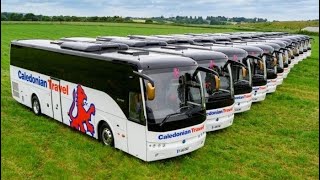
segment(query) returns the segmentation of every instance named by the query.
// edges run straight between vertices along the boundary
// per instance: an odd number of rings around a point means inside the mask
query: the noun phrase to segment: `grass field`
[[[254,30],[264,29],[266,31],[279,31],[296,32],[306,27],[311,26],[315,26],[319,27],[319,21],[281,21],[279,22],[273,22],[255,23],[249,23],[237,25],[235,25],[233,26],[244,28],[251,28]]]
[[[216,132],[208,133],[205,146],[197,151],[180,157],[149,163],[144,162],[118,150],[103,146],[95,140],[79,133],[47,117],[36,117],[30,110],[14,101],[11,95],[9,73],[9,44],[12,39],[43,38],[54,39],[67,36],[89,36],[94,37],[98,35],[157,34],[195,32],[219,32],[234,31],[230,29],[216,29],[189,27],[125,24],[107,24],[103,25],[91,24],[11,24],[6,23],[1,26],[1,135],[1,175],[3,179],[104,179],[140,179],[144,178],[157,179],[295,179],[318,179],[319,173],[319,81],[319,39],[317,35],[313,44],[312,57],[305,60],[294,67],[288,76],[274,94],[268,95],[265,101],[253,105],[250,111],[236,115],[234,123],[230,128]]]

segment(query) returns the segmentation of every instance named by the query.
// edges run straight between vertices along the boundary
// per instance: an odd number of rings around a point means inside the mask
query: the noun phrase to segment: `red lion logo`
[[[90,108],[87,110],[85,110],[84,105],[88,104],[85,102],[87,99],[87,97],[81,85],[78,85],[76,89],[74,89],[73,94],[73,101],[69,110],[68,115],[70,118],[70,126],[84,133],[89,132],[93,135],[92,136],[94,135],[94,127],[91,123],[91,115],[95,115],[95,108],[94,104],[90,104]],[[75,105],[77,106],[77,115],[75,116],[72,115]],[[87,128],[85,131],[84,124],[86,124],[86,128]]]

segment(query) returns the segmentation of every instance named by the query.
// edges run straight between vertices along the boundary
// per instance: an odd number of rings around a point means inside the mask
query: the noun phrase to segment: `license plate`
[[[240,111],[242,109],[240,108],[236,108],[235,111]]]
[[[188,147],[184,147],[186,148],[178,149],[177,148],[177,153],[181,153],[188,150],[190,148]]]

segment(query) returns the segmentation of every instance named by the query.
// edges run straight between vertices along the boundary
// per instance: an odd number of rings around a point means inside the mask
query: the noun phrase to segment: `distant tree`
[[[53,19],[49,16],[43,16],[41,20],[44,21],[51,21]]]
[[[60,15],[59,17],[58,15],[58,21],[63,22],[61,21],[65,21],[65,20],[64,16]]]
[[[82,21],[81,20],[82,17],[72,16],[71,16],[71,21],[76,22]]]
[[[61,22],[65,20],[64,17],[65,16],[60,16],[62,15],[58,16],[52,16],[52,21],[57,21]]]
[[[6,14],[1,13],[1,21],[7,21],[8,19],[6,15]]]
[[[98,20],[98,16],[91,16],[93,17],[89,17],[87,18],[89,22],[97,22]]]
[[[113,18],[113,22],[118,22],[119,23],[124,22],[124,19],[122,17],[118,16],[114,16]]]
[[[129,17],[125,17],[124,20],[126,22],[133,22],[133,20]],[[163,21],[162,19],[161,21]]]
[[[144,22],[147,24],[152,24],[154,22],[150,19],[148,19]]]
[[[103,16],[104,17],[99,17],[98,20],[100,22],[107,22],[108,18],[107,20],[107,17]]]
[[[222,21],[211,20],[210,23],[210,25],[224,25],[227,23]]]
[[[64,21],[67,21],[68,22],[72,21],[72,17],[70,16],[62,16],[64,17]]]
[[[23,18],[24,21],[37,21],[38,20],[36,16],[32,13],[28,13],[24,15]]]
[[[58,21],[58,16],[52,16],[52,21]]]
[[[22,21],[23,19],[23,14],[19,13],[10,13],[8,17],[8,20],[11,21]]]

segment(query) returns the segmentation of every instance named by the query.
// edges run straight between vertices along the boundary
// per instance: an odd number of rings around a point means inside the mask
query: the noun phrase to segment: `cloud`
[[[269,20],[298,20],[319,19],[319,2],[316,0],[281,0],[283,1],[275,0],[183,0],[185,1],[177,0],[122,0],[120,1],[114,0],[57,0],[53,1],[45,0],[3,0],[1,3],[2,7],[1,12],[20,12],[25,13],[30,12],[35,14],[50,15],[64,15],[87,16],[112,16],[117,15],[121,16],[142,17],[149,17],[160,16],[162,15],[166,17],[179,15],[182,16],[215,16],[238,17],[244,17],[251,18],[255,17],[266,18]]]

